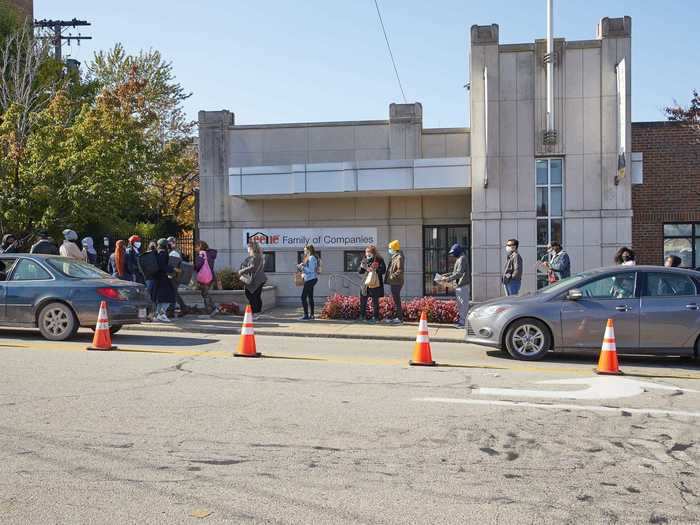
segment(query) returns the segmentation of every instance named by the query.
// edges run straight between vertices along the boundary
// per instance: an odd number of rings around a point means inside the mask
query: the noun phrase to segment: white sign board
[[[377,245],[377,228],[294,228],[288,229],[276,228],[245,229],[242,234],[242,242],[245,247],[249,241],[256,241],[266,250],[303,248],[310,243],[317,249],[328,248],[363,248],[370,244]]]

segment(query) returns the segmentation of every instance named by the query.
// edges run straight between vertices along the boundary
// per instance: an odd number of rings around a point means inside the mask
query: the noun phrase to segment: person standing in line
[[[142,245],[141,238],[137,235],[132,235],[128,240],[128,245],[126,248],[126,268],[128,279],[129,281],[145,284],[145,279],[141,270],[138,258],[140,254]]]
[[[126,255],[125,242],[122,240],[117,240],[115,248],[115,252],[110,255],[107,270],[108,273],[114,277],[123,280],[129,280],[128,278],[126,266]]]
[[[80,249],[76,243],[78,239],[78,234],[74,231],[69,229],[63,230],[64,240],[59,250],[61,256],[78,260],[84,260],[83,252]]]
[[[440,283],[455,283],[455,293],[459,308],[459,317],[455,325],[459,328],[464,328],[466,321],[469,308],[470,294],[470,281],[471,275],[470,270],[470,266],[463,248],[458,244],[454,244],[449,251],[449,255],[456,258],[452,273],[441,275]]]
[[[82,252],[84,261],[92,265],[97,265],[97,252],[94,246],[94,241],[92,237],[85,237],[82,241],[82,245],[83,247]]]
[[[254,314],[261,313],[263,304],[261,296],[263,288],[267,280],[264,268],[265,261],[263,251],[259,243],[255,242],[249,242],[247,246],[248,256],[243,262],[238,272],[239,277],[245,286],[245,293]]]
[[[623,265],[627,266],[636,264],[635,259],[635,255],[634,251],[627,247],[621,247],[617,252],[615,256],[614,261],[616,265]]]
[[[172,321],[167,316],[167,310],[170,305],[175,302],[175,294],[169,276],[173,270],[169,263],[168,245],[166,239],[163,238],[158,240],[156,252],[158,269],[152,280],[153,284],[153,298],[156,305],[156,313],[155,320],[168,323]]]
[[[153,275],[147,278],[144,275],[144,278],[146,287],[149,292],[152,301],[157,304],[156,297],[156,288],[155,284],[156,280],[156,275]],[[148,245],[147,252],[154,252],[158,253],[158,247],[156,241],[150,241]],[[143,268],[140,265],[139,269]]]
[[[304,284],[302,292],[301,299],[304,315],[300,320],[315,320],[314,288],[318,281],[318,268],[319,264],[317,255],[313,245],[307,245],[304,249],[304,259],[297,267],[299,271],[303,274]]]
[[[506,243],[506,250],[507,254],[502,280],[506,295],[511,296],[518,295],[521,287],[522,279],[523,263],[522,258],[518,252],[519,242],[517,239],[509,239]]]
[[[681,258],[675,255],[670,255],[668,256],[667,256],[664,262],[664,266],[667,267],[680,267],[682,260]]]
[[[5,234],[2,239],[2,241],[0,244],[0,254],[17,253],[17,241],[16,237],[12,234]]]
[[[376,286],[367,284],[367,278],[361,287],[360,304],[360,320],[370,322],[380,322],[379,299],[384,296],[384,284],[383,279],[386,272],[386,265],[383,258],[378,254],[375,245],[369,245],[365,251],[365,256],[361,262],[358,272],[361,275],[367,274],[371,272],[375,273],[377,279],[373,279]],[[372,298],[372,303],[374,320],[367,319],[367,308],[368,298]]]
[[[393,318],[388,318],[384,320],[385,323],[398,324],[403,323],[403,314],[401,300],[401,291],[404,284],[405,264],[405,259],[399,240],[392,240],[388,246],[390,260],[385,277],[385,283],[389,285],[394,303],[395,310]]]
[[[180,316],[184,316],[189,311],[189,307],[188,307],[179,293],[179,284],[181,269],[181,265],[183,261],[183,257],[181,253],[177,248],[177,239],[171,236],[167,239],[169,252],[170,264],[173,268],[174,274],[171,279],[171,283],[173,287],[177,304],[180,306]]]
[[[40,231],[38,234],[39,240],[31,247],[30,252],[32,254],[60,255],[59,250],[46,231]]]
[[[555,241],[548,246],[548,252],[550,256],[550,261],[545,263],[545,265],[552,276],[551,282],[556,282],[566,278],[570,277],[570,259],[567,253],[562,248],[561,244]]]

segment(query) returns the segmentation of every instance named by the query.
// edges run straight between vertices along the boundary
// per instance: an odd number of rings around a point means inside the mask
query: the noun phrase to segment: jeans
[[[167,310],[170,305],[168,304],[170,303],[157,303],[155,312],[157,317],[162,315],[167,316]]]
[[[319,279],[315,278],[304,282],[303,291],[302,290],[301,300],[305,316],[309,316],[309,307],[310,309],[310,314],[313,318],[314,314],[314,288]]]
[[[214,311],[214,303],[209,295],[209,291],[213,283],[206,284],[198,283],[198,286],[205,305],[205,310],[210,313]]]
[[[368,318],[366,314],[367,310],[368,296],[360,294],[360,319]],[[375,296],[371,296],[374,314],[374,318],[378,321],[380,320],[379,307],[379,297]]]
[[[512,279],[503,285],[507,296],[518,295],[519,291],[521,287],[521,280]]]
[[[251,292],[246,288],[245,293],[251,307],[253,313],[260,313],[262,310],[262,300],[261,296],[264,284],[261,284],[257,289]]]
[[[400,294],[403,285],[395,285],[391,284],[390,287],[395,307],[394,318],[403,321],[403,315],[401,303],[401,298]]]
[[[455,289],[456,297],[459,309],[459,317],[457,323],[458,325],[463,326],[465,325],[469,308],[470,296],[470,286],[463,286]]]

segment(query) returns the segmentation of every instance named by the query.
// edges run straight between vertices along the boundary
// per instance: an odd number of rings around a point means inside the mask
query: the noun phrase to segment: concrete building
[[[237,267],[244,257],[246,240],[253,238],[262,241],[268,254],[269,283],[278,286],[281,301],[296,301],[299,293],[292,278],[298,255],[307,241],[320,248],[324,274],[344,275],[357,281],[355,270],[365,244],[376,244],[384,254],[389,240],[399,239],[407,256],[408,273],[404,293],[409,296],[446,294],[431,282],[435,273],[448,270],[447,248],[457,241],[472,252],[472,298],[480,300],[501,295],[500,276],[505,257],[504,244],[508,238],[519,238],[526,269],[523,292],[539,286],[534,264],[550,240],[561,240],[571,256],[574,272],[608,263],[618,246],[632,242],[630,96],[631,18],[601,19],[595,39],[582,41],[551,40],[552,53],[547,53],[547,40],[524,44],[500,44],[498,26],[472,26],[469,72],[471,129],[423,129],[421,104],[391,104],[388,120],[270,125],[237,125],[230,111],[200,111],[200,236],[220,251],[220,265]],[[316,295],[326,295],[331,291],[357,293],[350,280],[321,278]],[[551,71],[544,56],[552,57]]]

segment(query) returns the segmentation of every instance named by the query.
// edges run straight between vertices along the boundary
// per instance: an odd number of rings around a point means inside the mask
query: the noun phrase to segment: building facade
[[[643,157],[643,184],[633,186],[632,200],[634,212],[633,223],[633,244],[638,262],[645,264],[661,264],[667,255],[677,255],[681,257],[683,267],[700,268],[700,132],[680,122],[641,122],[632,124],[633,150]]]
[[[423,129],[421,104],[391,104],[388,120],[270,125],[236,125],[234,114],[228,111],[203,111],[199,113],[200,141],[200,236],[220,251],[220,265],[237,267],[245,256],[246,240],[257,239],[266,248],[269,282],[277,286],[281,301],[297,301],[298,292],[293,283],[294,269],[304,244],[311,241],[320,250],[324,275],[332,278],[320,279],[316,294],[357,293],[356,269],[365,244],[376,244],[384,254],[388,242],[398,238],[407,257],[405,296],[450,294],[433,284],[434,274],[449,269],[448,248],[458,242],[470,251],[472,263],[472,296],[476,301],[502,295],[500,280],[506,239],[519,238],[525,265],[523,291],[534,290],[542,280],[536,273],[536,262],[549,241],[560,240],[571,255],[573,271],[600,266],[610,261],[618,246],[632,243],[631,165],[631,19],[601,19],[595,39],[583,41],[554,40],[554,53],[548,54],[545,40],[524,44],[500,44],[498,26],[472,26],[469,71],[471,129]],[[551,77],[545,63],[551,57],[553,64]],[[554,129],[546,127],[548,108]]]

